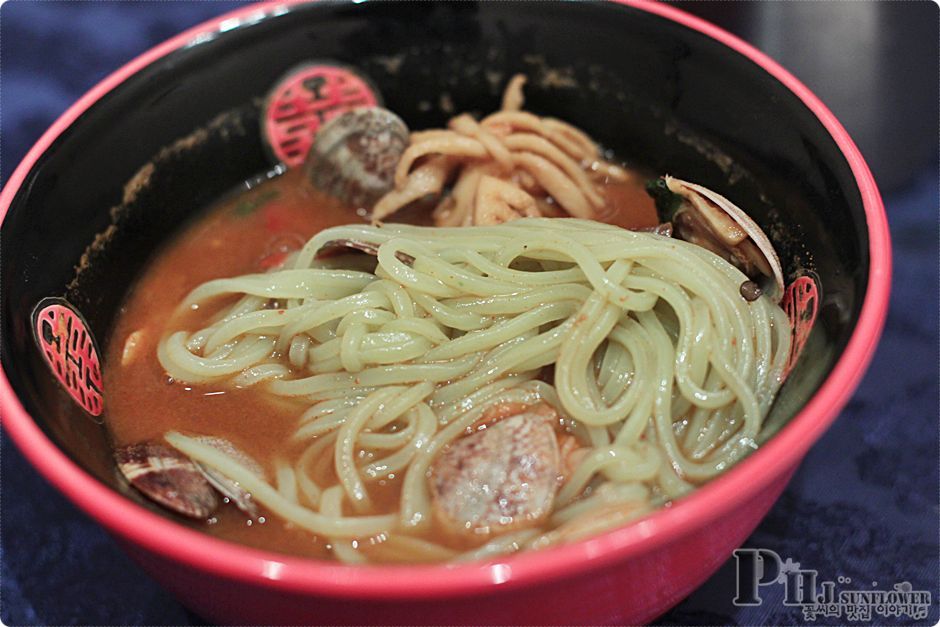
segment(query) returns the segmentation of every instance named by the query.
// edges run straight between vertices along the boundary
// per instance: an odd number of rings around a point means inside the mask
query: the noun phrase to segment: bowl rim
[[[117,493],[77,465],[45,435],[21,405],[4,371],[0,369],[0,409],[3,427],[32,465],[74,504],[121,539],[175,562],[232,580],[284,590],[343,598],[403,600],[461,596],[506,590],[571,577],[654,550],[722,516],[797,466],[805,453],[835,419],[858,384],[873,355],[887,316],[891,277],[891,249],[887,220],[880,195],[868,166],[847,132],[820,99],[778,63],[743,40],[704,20],[667,5],[645,0],[612,0],[617,3],[656,15],[709,37],[749,59],[793,92],[829,132],[851,169],[862,198],[869,240],[869,282],[855,329],[831,373],[802,409],[773,437],[756,452],[688,496],[629,525],[572,544],[507,557],[494,563],[458,565],[354,566],[277,554],[221,540],[161,517]],[[238,26],[248,25],[284,13],[305,0],[251,4],[210,19],[148,50],[102,80],[60,116],[33,146],[0,192],[0,225],[29,172],[53,142],[93,104],[138,71],[174,51]]]

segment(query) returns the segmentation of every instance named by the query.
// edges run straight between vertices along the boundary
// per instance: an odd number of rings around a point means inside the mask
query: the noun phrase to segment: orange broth
[[[305,405],[267,395],[259,388],[238,389],[224,382],[192,385],[170,379],[156,358],[157,345],[179,303],[193,289],[208,280],[259,272],[280,262],[288,248],[295,248],[322,229],[366,220],[363,213],[348,208],[312,188],[298,169],[243,192],[224,199],[188,226],[152,260],[122,305],[107,350],[103,379],[107,397],[105,420],[117,446],[151,440],[160,441],[167,430],[224,437],[260,462],[272,478],[274,457],[292,450],[289,443]],[[226,504],[205,524],[195,523],[205,532],[247,545],[299,556],[329,558],[331,554],[324,540],[268,514],[254,523],[232,505]],[[603,187],[609,206],[607,221],[630,229],[657,225],[653,203],[643,190],[641,177],[632,177],[629,181]],[[389,512],[397,509],[399,478],[369,484],[378,509]],[[184,314],[184,327],[192,331],[202,327],[225,303]],[[425,221],[409,210],[408,222]]]

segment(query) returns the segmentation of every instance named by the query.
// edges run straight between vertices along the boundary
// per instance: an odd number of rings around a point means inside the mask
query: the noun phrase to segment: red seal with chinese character
[[[381,104],[378,92],[365,77],[346,67],[326,64],[308,64],[292,70],[276,85],[267,98],[262,125],[269,146],[275,157],[291,168],[303,164],[319,128],[328,121],[356,107],[376,106]]]
[[[784,380],[790,374],[804,348],[816,319],[819,306],[819,296],[817,283],[812,277],[804,275],[799,277],[787,287],[781,305],[790,321],[791,333],[791,350],[783,372]]]
[[[41,301],[35,308],[32,316],[34,336],[46,363],[57,379],[79,405],[92,416],[99,416],[103,411],[102,378],[98,349],[94,338],[80,313],[64,298],[48,298]]]

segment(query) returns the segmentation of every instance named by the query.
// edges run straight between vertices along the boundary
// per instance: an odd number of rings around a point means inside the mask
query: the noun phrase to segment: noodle
[[[183,453],[238,482],[273,513],[328,540],[339,560],[396,559],[413,548],[421,559],[467,559],[566,542],[639,516],[717,475],[751,451],[780,382],[791,336],[785,313],[765,296],[748,303],[737,291],[746,277],[735,267],[709,251],[685,242],[578,219],[524,218],[496,226],[433,228],[398,225],[336,227],[319,232],[278,271],[204,283],[186,297],[158,348],[158,359],[168,374],[183,382],[225,381],[305,402],[292,439],[304,448],[291,459],[279,459],[273,486],[219,451],[177,432],[165,438]],[[564,475],[547,520],[532,528],[516,529],[460,552],[427,540],[424,534],[434,526],[435,506],[428,478],[436,459],[454,443],[507,407],[534,407],[541,403],[557,411]],[[373,270],[348,255],[351,270],[316,255],[339,241],[376,252]],[[235,298],[207,327],[189,330],[179,327],[186,312]],[[393,478],[402,485],[394,511],[382,511],[373,498],[375,483]],[[573,147],[586,148],[580,136],[538,121]]]

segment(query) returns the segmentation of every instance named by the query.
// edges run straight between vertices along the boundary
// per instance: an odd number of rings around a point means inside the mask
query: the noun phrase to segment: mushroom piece
[[[179,514],[196,519],[206,519],[218,507],[219,502],[216,494],[202,473],[188,457],[168,446],[153,442],[145,442],[120,447],[115,450],[115,460],[120,471],[133,487],[155,502]]]
[[[539,525],[549,516],[560,481],[562,462],[556,431],[557,414],[545,405],[536,405],[508,417],[500,416],[497,422],[482,425],[477,431],[454,442],[436,459],[432,467],[429,481],[435,518],[444,529],[457,536],[475,542],[483,541],[492,536]]]
[[[784,293],[784,282],[781,264],[770,240],[760,228],[746,213],[723,196],[704,187],[665,175],[648,186],[649,193],[655,198],[660,220],[672,222],[674,236],[707,249],[724,258],[739,268],[750,278],[760,285],[760,292],[749,286],[742,291],[742,296],[751,300],[757,298],[761,292],[767,293],[775,302],[779,302]]]
[[[535,200],[526,192],[513,184],[491,176],[483,175],[477,188],[473,216],[473,225],[492,225],[499,224],[524,217],[536,217],[541,215],[536,206]]]
[[[305,165],[307,175],[316,187],[332,195],[348,206],[371,209],[374,203],[393,188],[395,168],[409,143],[409,131],[404,122],[389,110],[379,107],[359,107],[331,120],[320,129],[308,154]]]

